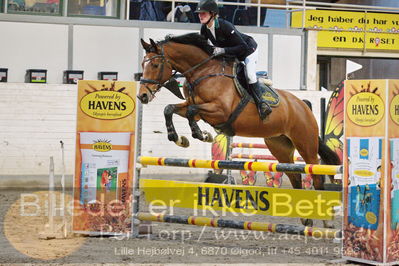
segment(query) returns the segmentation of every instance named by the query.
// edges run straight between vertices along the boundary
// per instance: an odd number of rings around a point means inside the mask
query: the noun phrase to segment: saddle
[[[235,109],[230,115],[229,119],[225,122],[221,124],[214,126],[214,129],[219,133],[223,133],[228,136],[234,136],[236,131],[232,128],[232,124],[242,111],[245,107],[250,101],[255,102],[249,91],[246,76],[245,70],[245,66],[241,62],[235,61],[233,67],[233,80],[235,84],[235,88],[241,97],[241,101]],[[267,79],[265,79],[265,72],[259,72],[257,73],[259,85],[261,90],[263,90],[262,97],[271,107],[275,107],[279,105],[280,101],[280,98],[277,92],[269,85],[270,81]]]
[[[272,107],[276,107],[280,104],[280,99],[278,94],[271,86],[271,81],[268,79],[266,71],[259,71],[255,74],[257,74],[258,81],[260,88],[263,92],[261,97]],[[237,92],[239,93],[241,97],[244,97],[245,92],[249,92],[247,79],[246,76],[246,69],[243,63],[235,61],[233,67],[233,72],[235,75],[234,81]],[[253,97],[250,101],[254,102]]]

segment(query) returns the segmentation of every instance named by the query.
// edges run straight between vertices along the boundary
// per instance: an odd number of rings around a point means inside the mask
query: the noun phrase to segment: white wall
[[[301,36],[277,35],[273,35],[273,64],[272,75],[273,83],[274,87],[282,89],[300,89],[301,65]]]
[[[318,80],[317,59],[317,39],[318,31],[308,31],[307,36],[307,41],[308,47],[306,48],[307,50],[307,59],[306,57],[307,62],[306,67],[307,65],[306,78],[307,90],[317,90],[319,89],[317,85],[318,84]]]
[[[268,46],[268,42],[269,36],[265,34],[250,34],[255,40],[257,42],[258,46],[258,52],[259,58],[257,66],[257,71],[270,71],[268,68],[268,64],[269,60],[268,55],[268,51],[269,47]]]
[[[78,70],[84,70],[84,78],[87,80],[98,80],[98,72],[102,71],[109,72],[118,72],[118,80],[131,81],[134,79],[134,73],[138,72],[137,64],[139,53],[139,44],[138,40],[139,32],[139,28],[121,27],[91,26],[77,25],[73,27],[73,69]]]
[[[49,169],[49,156],[55,156],[56,173],[61,174],[61,150],[60,141],[62,140],[65,144],[65,154],[67,173],[70,174],[73,172],[74,154],[74,143],[76,128],[76,85],[68,85],[32,84],[10,83],[0,83],[0,176],[27,175],[48,175]]]
[[[165,39],[166,34],[180,35],[192,32],[195,32],[195,30],[183,30],[179,29],[169,30],[153,28],[147,28],[145,29],[144,30],[144,37],[143,39],[147,42],[149,42],[150,37],[151,38],[155,41],[159,41]],[[199,27],[198,30],[199,32]]]
[[[169,28],[146,27],[140,24],[122,25],[114,21],[108,25],[82,25],[64,22],[60,24],[0,21],[0,68],[9,68],[9,82],[24,82],[24,77],[27,69],[31,68],[48,69],[48,84],[63,84],[63,70],[84,70],[84,78],[88,80],[97,80],[99,71],[117,71],[119,80],[133,80],[135,73],[140,71],[141,53],[140,37],[146,39],[162,40],[168,34],[178,35],[190,32],[198,32],[201,25],[188,24],[186,28],[175,29],[173,25]],[[248,27],[242,27],[242,31],[254,37],[258,44],[259,58],[257,70],[267,71],[272,74],[275,86],[281,89],[300,89],[301,61],[301,35],[286,35],[276,32],[271,33],[266,29],[261,29],[266,32],[251,32],[252,28]],[[273,68],[269,70],[269,37],[273,42],[272,60]]]
[[[25,73],[27,69],[47,69],[48,83],[61,83],[62,79],[63,71],[67,69],[68,63],[68,25],[62,25],[52,24],[30,23],[8,22],[0,21],[0,68],[8,68],[8,82],[24,82]]]

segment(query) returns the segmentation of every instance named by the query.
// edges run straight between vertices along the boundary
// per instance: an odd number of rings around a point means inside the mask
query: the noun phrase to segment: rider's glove
[[[221,55],[225,53],[225,49],[224,48],[216,47],[215,46],[213,53],[214,57],[215,56]]]

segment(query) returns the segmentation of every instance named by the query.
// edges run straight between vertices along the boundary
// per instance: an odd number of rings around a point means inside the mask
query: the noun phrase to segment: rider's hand
[[[216,47],[215,46],[213,53],[214,57],[215,56],[221,55],[225,53],[225,49],[224,48]]]

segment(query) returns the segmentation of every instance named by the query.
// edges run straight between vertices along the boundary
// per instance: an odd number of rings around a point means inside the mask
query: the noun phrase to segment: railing
[[[327,3],[323,2],[312,2],[304,0],[285,0],[276,1],[282,4],[266,4],[267,0],[238,0],[234,1],[218,1],[218,4],[223,7],[228,6],[233,6],[239,8],[246,8],[251,7],[257,9],[256,20],[256,25],[252,26],[264,26],[261,17],[265,15],[260,13],[264,12],[263,7],[272,10],[280,10],[285,11],[285,28],[290,28],[290,22],[291,13],[297,11],[303,11],[302,16],[302,27],[298,28],[305,28],[305,23],[306,11],[318,9],[326,10],[347,11],[354,11],[363,12],[366,14],[372,12],[378,12],[399,14],[399,7],[379,6],[358,5],[352,4]],[[199,0],[143,0],[143,2],[148,2],[152,3],[159,2],[166,2],[171,4],[171,9],[173,12],[171,19],[172,24],[176,22],[174,13],[177,5],[179,3],[191,4],[192,7],[196,6]],[[117,9],[119,10],[117,18],[129,20],[130,1],[128,0],[115,1],[119,3]],[[62,0],[60,4],[59,10],[61,10],[59,16],[70,16],[68,13],[68,7],[70,0]],[[10,13],[7,7],[10,0],[6,1],[0,0],[0,4],[2,4],[3,13]],[[239,1],[251,1],[248,3],[243,3]],[[107,16],[98,16],[98,18],[104,18]],[[83,16],[94,17],[89,15],[81,15]]]
[[[302,24],[303,26],[306,14],[306,10],[322,9],[325,10],[348,11],[358,11],[366,13],[369,12],[399,13],[399,7],[377,6],[360,5],[350,4],[327,3],[321,2],[310,2],[305,0],[301,1],[295,0],[286,0],[284,4],[264,4],[262,0],[257,0],[258,3],[245,3],[229,1],[218,1],[219,6],[253,7],[257,7],[257,22],[256,26],[261,27],[261,8],[266,8],[284,10],[286,11],[286,20],[287,22],[286,27],[289,28],[290,26],[288,23],[291,12],[299,11],[303,11],[303,20]],[[171,10],[176,10],[176,3],[182,3],[180,2],[195,4],[199,2],[196,0],[186,0],[182,1],[174,0],[151,0],[153,1],[166,2],[170,2],[172,7]],[[170,22],[175,22],[175,16],[173,15]],[[127,3],[127,12],[129,9],[129,0]],[[256,1],[256,0],[252,0],[252,2]]]

